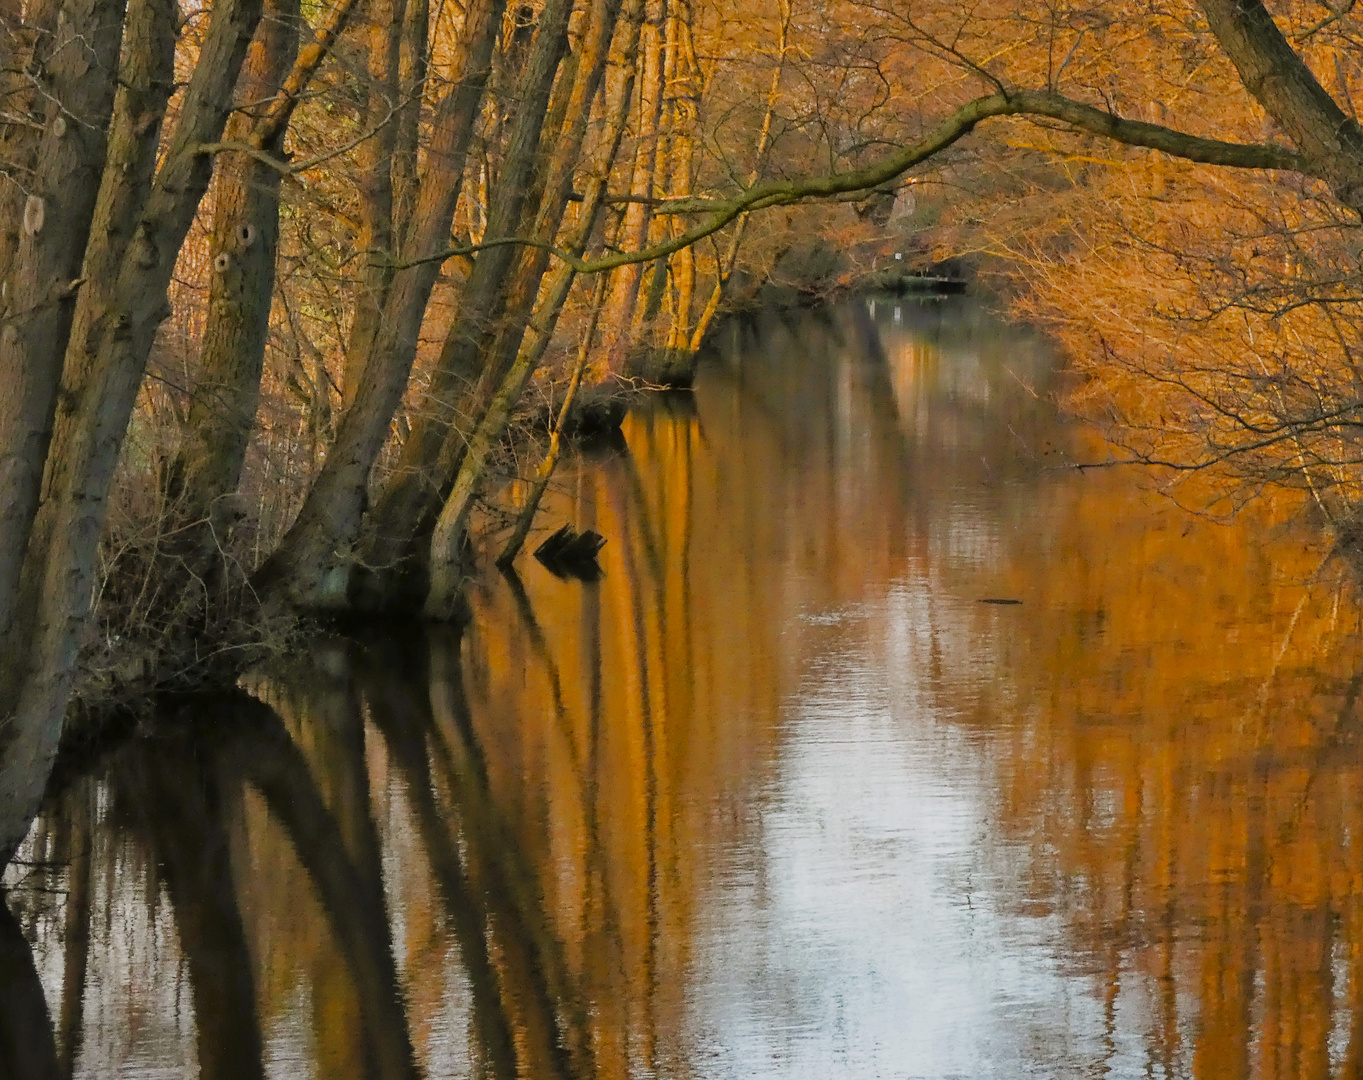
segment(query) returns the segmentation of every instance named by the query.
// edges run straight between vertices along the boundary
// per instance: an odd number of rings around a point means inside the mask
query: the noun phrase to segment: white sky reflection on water
[[[716,893],[705,902],[713,918],[700,944],[689,1027],[696,1076],[971,1077],[1145,1075],[1135,1041],[1115,1033],[1113,1046],[1104,1045],[1104,1008],[1094,981],[1063,970],[1055,915],[1020,915],[1000,871],[1026,860],[1026,852],[1002,853],[991,843],[989,819],[994,792],[979,740],[941,720],[924,686],[928,673],[914,621],[926,622],[926,584],[897,587],[877,611],[860,610],[806,620],[833,627],[829,651],[812,659],[790,711],[777,776],[756,809],[758,835],[730,853]],[[881,657],[861,640],[872,625],[886,626],[891,656]],[[989,666],[978,656],[961,658],[969,667]]]

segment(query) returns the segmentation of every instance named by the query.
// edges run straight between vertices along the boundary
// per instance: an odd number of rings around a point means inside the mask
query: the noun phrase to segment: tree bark
[[[256,587],[273,602],[317,609],[346,607],[352,547],[358,534],[371,470],[387,436],[392,417],[404,393],[415,355],[425,309],[440,268],[440,260],[429,257],[446,248],[465,164],[505,7],[505,0],[475,0],[468,7],[456,82],[437,107],[432,145],[427,153],[415,218],[402,247],[404,265],[394,275],[378,330],[366,352],[378,362],[363,362],[350,406],[342,415],[333,445],[294,523],[279,546],[256,575]]]
[[[274,285],[279,221],[279,172],[251,155],[226,154],[220,157],[211,244],[214,260],[200,359],[200,373],[189,412],[185,440],[173,464],[167,488],[177,520],[190,526],[190,548],[223,533],[233,518],[223,503],[236,491],[258,402]],[[299,0],[269,0],[242,72],[236,97],[246,103],[271,102],[292,68],[298,51]],[[228,120],[223,141],[247,142],[258,121],[251,111],[239,111]],[[261,149],[279,158],[284,133],[283,125]],[[208,536],[191,526],[202,522],[208,526]]]
[[[260,0],[222,0],[213,7],[210,25],[182,103],[179,119],[157,169],[160,129],[174,81],[173,60],[180,11],[173,0],[136,0],[128,14],[106,166],[92,221],[91,238],[60,390],[63,403],[56,420],[41,504],[29,540],[19,601],[0,656],[0,861],[6,861],[21,842],[38,805],[59,741],[77,656],[89,621],[98,547],[112,477],[156,330],[168,311],[166,292],[176,257],[211,174],[212,160],[202,146],[219,138],[231,107],[231,94],[261,11]]]
[[[1363,214],[1363,128],[1340,108],[1279,30],[1261,0],[1202,0],[1201,5],[1214,36],[1237,70],[1242,84],[1273,118],[1345,205]]]
[[[35,75],[46,92],[40,143],[35,149],[36,178],[29,202],[29,229],[23,229],[23,200],[17,205],[13,219],[19,242],[7,264],[0,295],[0,381],[6,392],[0,396],[0,643],[4,643],[14,615],[25,549],[38,505],[40,484],[51,435],[63,357],[69,336],[82,263],[106,154],[106,134],[114,99],[125,0],[66,0],[48,67]]]
[[[357,148],[360,228],[355,242],[363,267],[354,296],[354,314],[342,383],[342,408],[353,403],[363,364],[367,363],[391,279],[394,251],[393,157],[397,144],[401,91],[399,70],[406,0],[371,0],[369,36],[369,94],[364,126],[372,134]]]
[[[364,561],[370,566],[397,567],[412,555],[414,539],[440,498],[439,457],[459,413],[453,406],[477,380],[480,355],[508,301],[506,285],[520,253],[511,245],[481,252],[461,295],[458,318],[446,336],[426,400],[427,406],[405,441],[393,476],[375,508]],[[556,73],[567,45],[567,28],[573,0],[549,0],[540,17],[539,30],[514,95],[518,105],[508,147],[492,193],[485,236],[491,238],[521,235],[530,193],[545,180],[535,172]]]

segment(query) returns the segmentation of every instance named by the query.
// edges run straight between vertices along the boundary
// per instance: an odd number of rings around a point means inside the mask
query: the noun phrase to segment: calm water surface
[[[1052,361],[1038,341],[963,306],[903,307],[883,302],[733,334],[694,391],[630,415],[621,447],[596,453],[565,475],[544,524],[569,520],[607,535],[599,583],[562,582],[525,557],[519,578],[478,581],[468,630],[377,625],[353,641],[325,640],[248,683],[253,702],[202,705],[190,725],[136,738],[60,784],[7,881],[0,931],[0,1076],[221,1078],[1319,1077],[1363,1072],[1363,661],[1357,608],[1303,537],[1246,517],[1229,527],[1189,516],[1121,471],[1059,468],[1096,450],[1052,414]]]

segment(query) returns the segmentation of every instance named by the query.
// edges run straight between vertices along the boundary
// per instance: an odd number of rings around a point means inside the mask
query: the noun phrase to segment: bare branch
[[[1290,149],[1270,144],[1242,144],[1202,138],[1159,125],[1127,119],[1049,91],[1014,91],[980,97],[958,108],[926,137],[865,168],[803,179],[766,181],[752,186],[730,199],[681,199],[664,201],[662,212],[708,214],[708,218],[677,236],[637,252],[621,251],[588,263],[544,241],[513,237],[495,238],[476,245],[449,248],[417,260],[394,264],[396,269],[473,254],[486,248],[519,245],[547,250],[582,274],[601,272],[670,255],[718,231],[744,213],[769,207],[868,191],[894,181],[912,167],[944,151],[988,118],[1003,116],[1042,116],[1068,123],[1074,128],[1129,145],[1155,149],[1189,161],[1240,168],[1289,170],[1313,175],[1306,161]]]

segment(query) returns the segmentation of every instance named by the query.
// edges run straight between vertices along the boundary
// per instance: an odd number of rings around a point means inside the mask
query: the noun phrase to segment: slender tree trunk
[[[574,366],[550,438],[545,456],[537,471],[512,533],[495,561],[504,570],[512,565],[530,531],[541,500],[547,488],[560,456],[563,436],[572,407],[586,367],[603,303],[608,279],[603,274],[597,281],[596,292]]]
[[[462,565],[459,555],[471,510],[491,457],[506,430],[513,410],[544,352],[552,335],[553,326],[575,278],[573,268],[565,266],[555,275],[542,309],[531,322],[519,352],[471,437],[451,493],[440,514],[431,537],[430,584],[423,612],[429,618],[449,619],[459,610],[462,584]]]
[[[258,402],[273,292],[278,235],[280,174],[253,156],[228,154],[219,163],[211,241],[214,260],[200,360],[200,372],[186,426],[186,438],[171,468],[168,491],[177,519],[186,524],[206,522],[208,537],[193,528],[189,548],[222,534],[233,521],[222,502],[236,491]],[[268,103],[281,87],[298,53],[299,0],[269,0],[241,75],[236,99],[249,103]],[[224,141],[247,142],[258,120],[249,110],[233,114],[224,133]],[[261,149],[278,158],[284,133],[283,128]]]
[[[400,63],[406,0],[370,0],[369,53],[369,98],[364,124],[370,135],[357,149],[359,171],[359,231],[356,242],[363,268],[354,297],[354,316],[342,382],[343,408],[353,403],[363,364],[367,363],[392,277],[393,258],[396,252],[393,212],[393,158],[396,149],[401,108]]]
[[[470,513],[494,449],[503,436],[516,403],[543,356],[576,276],[571,264],[562,263],[551,276],[546,292],[520,343],[518,354],[476,427],[450,493],[435,524],[430,543],[430,582],[424,609],[429,617],[448,618],[458,609],[461,572],[459,556]],[[620,32],[623,77],[614,94],[608,95],[605,130],[594,148],[588,173],[591,178],[568,250],[579,257],[590,241],[597,218],[605,202],[609,177],[628,115],[644,10],[644,0],[630,0]]]
[[[178,123],[157,164],[161,123],[174,82],[173,59],[180,11],[173,0],[136,0],[128,14],[106,165],[92,221],[91,236],[63,377],[63,407],[57,415],[45,483],[45,493],[29,538],[19,602],[0,654],[0,837],[0,861],[8,861],[36,812],[55,754],[70,693],[75,662],[89,622],[98,548],[112,476],[156,330],[168,311],[166,292],[176,257],[211,174],[212,158],[200,149],[219,138],[231,107],[231,94],[260,13],[260,0],[221,0],[213,7],[209,28],[182,103]]]
[[[398,472],[376,507],[365,561],[368,565],[394,567],[387,584],[377,585],[375,603],[391,603],[399,593],[420,597],[419,575],[413,573],[414,555],[424,548],[439,508],[441,495],[449,488],[464,456],[467,441],[516,358],[550,259],[548,251],[529,249],[506,261],[503,279],[497,282],[490,252],[482,253],[490,273],[481,277],[476,266],[470,287],[489,309],[490,325],[479,326],[465,307],[446,344],[447,382],[437,384],[431,393],[439,407],[441,394],[458,395],[460,425],[452,425],[447,415],[429,415],[406,441]],[[566,69],[559,84],[568,87],[545,127],[538,153],[542,161],[531,196],[539,195],[537,213],[528,234],[546,242],[554,241],[570,202],[575,167],[580,160],[592,108],[603,81],[620,11],[620,0],[599,0],[594,5],[572,79],[565,83]],[[460,382],[473,384],[472,390],[460,390]],[[464,380],[454,377],[463,368]]]
[[[397,119],[397,131],[392,165],[394,235],[401,237],[414,216],[419,192],[419,177],[418,173],[420,121],[427,77],[430,9],[429,0],[407,0],[399,63],[400,108]]]
[[[698,352],[723,299],[725,289],[736,265],[749,215],[743,214],[736,222],[724,253],[716,262],[716,278],[708,299],[689,342],[689,351]],[[791,11],[789,0],[780,0],[781,20],[778,36],[778,62],[769,85],[754,164],[748,178],[748,186],[752,186],[761,177],[770,147],[772,125],[787,53]]]
[[[673,21],[673,39],[674,73],[670,83],[673,94],[669,143],[670,197],[683,198],[692,195],[696,132],[700,91],[700,73],[695,63],[689,0],[676,0]],[[675,293],[672,298],[672,314],[666,346],[667,350],[682,350],[688,346],[695,284],[695,259],[693,247],[687,246],[671,256],[671,277],[675,285]],[[668,234],[676,235],[683,226],[673,222],[669,224]]]
[[[662,115],[665,97],[664,45],[669,0],[650,0],[641,48],[643,69],[640,85],[639,117],[635,140],[635,158],[629,193],[637,200],[628,204],[617,238],[617,245],[624,250],[640,250],[647,246],[653,216],[648,201],[654,194]],[[607,333],[602,352],[609,369],[617,371],[623,369],[628,340],[628,328],[633,324],[644,268],[641,264],[623,266],[615,273],[603,317]]]
[[[307,608],[343,608],[348,602],[349,567],[365,504],[370,471],[387,437],[391,421],[404,392],[416,352],[419,331],[441,262],[428,256],[446,248],[468,152],[505,7],[505,0],[475,0],[469,5],[455,83],[437,109],[432,146],[427,152],[415,218],[401,250],[404,265],[395,272],[378,330],[367,350],[378,362],[358,364],[360,374],[350,406],[344,410],[331,449],[292,527],[256,576],[257,587],[269,598]]]

